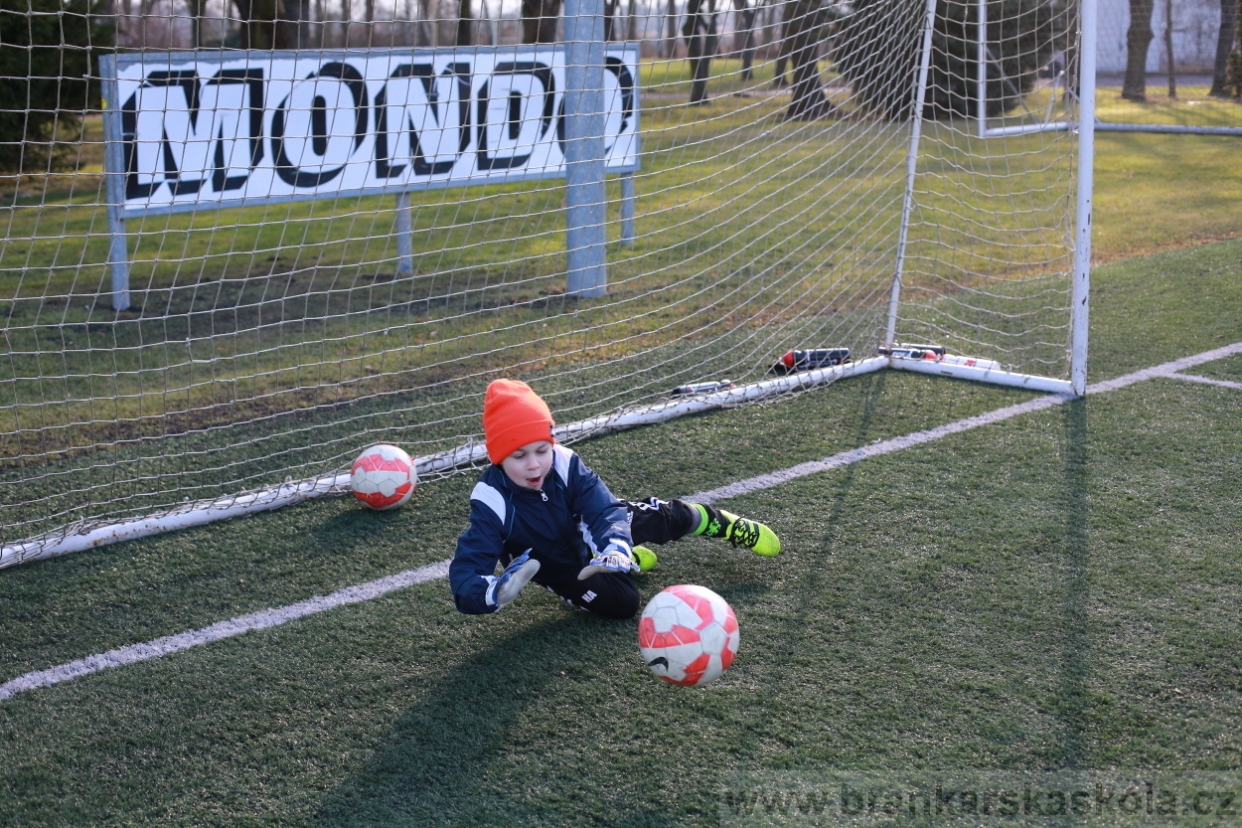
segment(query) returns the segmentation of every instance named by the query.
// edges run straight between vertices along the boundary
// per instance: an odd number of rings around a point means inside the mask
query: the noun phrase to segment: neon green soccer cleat
[[[633,556],[639,567],[639,572],[646,572],[654,568],[657,563],[657,556],[655,552],[644,546],[633,546]]]
[[[740,517],[729,512],[717,509],[718,513],[725,522],[722,526],[718,521],[712,521],[702,530],[702,534],[727,540],[734,545],[748,548],[762,556],[777,556],[781,550],[781,543],[776,534],[766,525]]]

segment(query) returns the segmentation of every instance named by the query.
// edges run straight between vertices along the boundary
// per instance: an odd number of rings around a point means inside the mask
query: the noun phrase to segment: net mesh
[[[605,3],[610,54],[633,61],[637,171],[607,174],[602,205],[607,285],[597,297],[567,290],[566,182],[555,163],[475,181],[455,168],[411,187],[357,187],[291,196],[277,185],[230,203],[223,182],[253,159],[246,123],[256,105],[236,88],[205,86],[220,68],[266,70],[257,167],[276,165],[272,129],[283,99],[286,148],[300,123],[299,169],[324,172],[336,147],[373,172],[381,93],[399,65],[427,62],[437,66],[423,92],[445,117],[454,79],[440,71],[449,61],[469,65],[469,140],[494,116],[500,139],[523,144],[528,126],[546,115],[528,83],[480,108],[481,68],[555,50],[567,24],[554,2],[278,2],[275,19],[259,20],[259,4],[112,0],[110,7],[28,0],[27,8],[3,11],[5,233],[0,251],[0,537],[7,544],[37,536],[51,540],[104,521],[156,514],[340,471],[368,444],[391,441],[420,457],[479,439],[482,391],[498,375],[527,379],[565,423],[664,400],[678,385],[727,379],[739,385],[766,379],[788,349],[848,347],[857,361],[884,344],[894,277],[902,270],[896,339],[929,341],[1041,376],[1066,377],[1074,190],[1074,134],[1069,129],[980,139],[972,108],[979,71],[976,4],[938,2],[917,163],[908,176],[927,5],[909,0]],[[1057,0],[988,0],[989,102],[995,122],[1074,104],[1047,73],[1057,59],[1072,78],[1076,6]],[[100,100],[101,56],[120,74],[138,72],[142,92]],[[433,164],[436,151],[393,132],[392,162]],[[128,307],[118,311],[114,243],[123,217]],[[286,87],[320,73],[310,91],[276,91],[276,58],[298,60]],[[209,129],[166,114],[187,109],[191,95],[220,118]],[[121,142],[105,140],[105,113],[117,113],[133,103]],[[345,98],[352,75],[327,63],[358,67],[366,105]],[[142,207],[144,185],[182,203]],[[365,61],[389,61],[376,80]],[[620,129],[615,100],[605,129]],[[434,144],[452,157],[456,137]]]

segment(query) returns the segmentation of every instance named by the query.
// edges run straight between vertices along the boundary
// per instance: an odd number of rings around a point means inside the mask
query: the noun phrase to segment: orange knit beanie
[[[554,421],[549,407],[528,385],[520,381],[501,379],[489,384],[485,397],[483,416],[484,435],[489,459],[495,464],[499,464],[516,450],[529,443],[544,440],[555,442],[552,432]]]

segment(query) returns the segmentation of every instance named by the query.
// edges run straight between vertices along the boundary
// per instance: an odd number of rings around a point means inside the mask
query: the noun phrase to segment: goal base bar
[[[895,369],[968,380],[1057,394],[1075,395],[1070,381],[992,369],[942,363],[930,360],[888,357],[889,366]]]
[[[186,504],[166,515],[67,527],[54,533],[0,547],[0,569],[125,541],[267,511],[319,497],[348,493],[352,475],[347,471],[294,482],[256,492]],[[801,388],[829,383],[844,377],[880,370],[888,366],[888,359],[882,357],[790,375],[686,399],[643,406],[557,427],[554,432],[557,439],[565,442],[660,422],[689,414],[756,400]],[[455,449],[416,458],[415,470],[421,476],[476,464],[486,459],[486,446],[481,442],[473,441]]]
[[[1235,136],[1242,137],[1242,127],[1223,127],[1201,126],[1115,123],[1096,122],[1094,127],[1097,132],[1124,132],[1166,134],[1183,134],[1225,136]]]
[[[288,483],[278,487],[214,500],[189,503],[171,513],[155,517],[140,518],[77,527],[71,526],[50,535],[30,539],[0,548],[0,569],[22,563],[49,558],[170,531],[203,525],[244,515],[272,510],[339,491],[342,479],[347,487],[351,476],[347,473]]]
[[[653,424],[692,414],[749,402],[888,368],[1009,386],[1034,391],[1073,395],[1068,381],[1002,371],[912,359],[880,356],[849,363],[786,375],[725,390],[642,406],[555,427],[556,439],[567,442]],[[340,495],[349,491],[350,473],[346,471],[294,482],[256,492],[188,504],[166,515],[68,528],[47,536],[30,539],[0,548],[0,569],[120,542],[280,508],[319,497]],[[474,441],[454,449],[417,458],[414,465],[420,477],[482,462],[487,457],[484,443]]]

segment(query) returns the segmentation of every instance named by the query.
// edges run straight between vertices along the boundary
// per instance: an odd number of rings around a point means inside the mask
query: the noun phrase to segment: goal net
[[[277,19],[239,19],[241,4],[153,2],[89,8],[76,0],[31,0],[21,25],[3,27],[0,157],[5,233],[0,252],[0,567],[61,553],[138,531],[347,490],[347,465],[368,444],[394,442],[417,458],[424,481],[481,463],[481,393],[499,375],[526,379],[551,403],[566,441],[680,412],[792,394],[861,371],[900,366],[1067,393],[1085,369],[1085,312],[1084,208],[1090,194],[1075,127],[980,137],[973,94],[983,64],[991,119],[1038,107],[1062,107],[1062,120],[1078,121],[1078,97],[1056,92],[1043,70],[1060,55],[1075,91],[1082,18],[1069,0],[987,0],[986,55],[980,63],[978,3],[949,0],[775,0],[614,2],[276,2]]]

